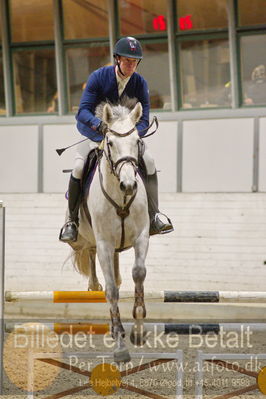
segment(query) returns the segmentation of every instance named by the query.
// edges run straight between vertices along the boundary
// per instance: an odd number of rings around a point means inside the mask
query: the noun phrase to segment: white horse
[[[89,289],[94,290],[102,289],[97,278],[95,268],[95,259],[96,251],[104,276],[106,297],[110,305],[110,309],[112,328],[112,335],[116,343],[114,354],[114,359],[117,363],[130,361],[130,356],[124,341],[125,333],[120,318],[118,304],[121,279],[119,271],[119,262],[118,253],[123,249],[133,247],[135,254],[135,261],[132,271],[132,275],[135,285],[135,298],[133,310],[133,315],[135,322],[131,334],[131,340],[138,344],[144,341],[143,320],[146,315],[144,300],[144,280],[146,275],[145,260],[147,254],[149,241],[149,220],[146,191],[142,179],[137,171],[139,155],[140,141],[136,126],[142,114],[142,105],[138,102],[132,111],[124,105],[112,106],[107,103],[98,107],[97,114],[107,125],[108,129],[103,142],[103,152],[98,164],[97,170],[91,184],[87,203],[91,220],[89,221],[83,206],[80,210],[80,222],[78,239],[76,243],[71,243],[74,253],[75,264],[79,272],[89,277]]]

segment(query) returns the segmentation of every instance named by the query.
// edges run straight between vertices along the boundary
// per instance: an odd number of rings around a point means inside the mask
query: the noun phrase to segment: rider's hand
[[[99,133],[102,133],[100,134],[104,135],[106,134],[108,130],[108,126],[105,122],[101,121],[101,122],[97,129]]]

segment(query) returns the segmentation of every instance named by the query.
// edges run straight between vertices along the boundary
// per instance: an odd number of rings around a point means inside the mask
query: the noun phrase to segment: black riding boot
[[[68,194],[69,219],[61,229],[59,239],[64,242],[72,242],[77,241],[78,231],[78,216],[81,194],[81,186],[80,179],[77,179],[71,175],[69,183]]]
[[[165,215],[160,213],[158,206],[158,186],[157,171],[152,175],[147,175],[146,182],[146,187],[148,202],[148,209],[150,220],[150,235],[159,234],[163,234],[168,233],[174,230],[173,226],[169,218]],[[162,215],[166,222],[164,222],[160,219]]]

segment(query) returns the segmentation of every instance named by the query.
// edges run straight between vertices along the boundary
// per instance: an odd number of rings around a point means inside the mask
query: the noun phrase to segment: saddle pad
[[[89,191],[90,187],[92,181],[98,164],[98,160],[97,153],[96,149],[93,149],[88,155],[88,156],[87,160],[84,166],[82,180],[81,178],[82,196],[83,198],[88,196]]]

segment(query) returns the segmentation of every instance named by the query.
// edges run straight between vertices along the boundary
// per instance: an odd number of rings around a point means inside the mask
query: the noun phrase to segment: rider
[[[106,124],[95,116],[95,108],[100,103],[107,100],[113,103],[117,103],[125,95],[131,98],[135,97],[142,104],[143,112],[142,116],[136,127],[137,127],[140,136],[144,135],[149,125],[149,93],[147,84],[144,78],[136,72],[137,67],[142,58],[142,49],[139,41],[132,37],[124,37],[117,42],[114,49],[114,54],[115,66],[108,66],[102,67],[93,72],[88,80],[82,96],[79,109],[76,116],[77,122],[77,128],[81,134],[89,138],[89,139],[78,145],[74,166],[70,179],[68,192],[69,198],[68,202],[69,212],[69,219],[62,229],[59,237],[62,242],[72,242],[77,240],[78,230],[78,213],[81,196],[81,179],[85,162],[90,151],[99,145],[103,138],[104,133],[108,130]],[[158,205],[158,186],[157,175],[154,161],[145,144],[145,149],[143,157],[147,172],[147,176],[145,183],[148,200],[148,207],[150,219],[150,235],[166,233],[173,231],[173,227],[169,219],[159,212]]]

